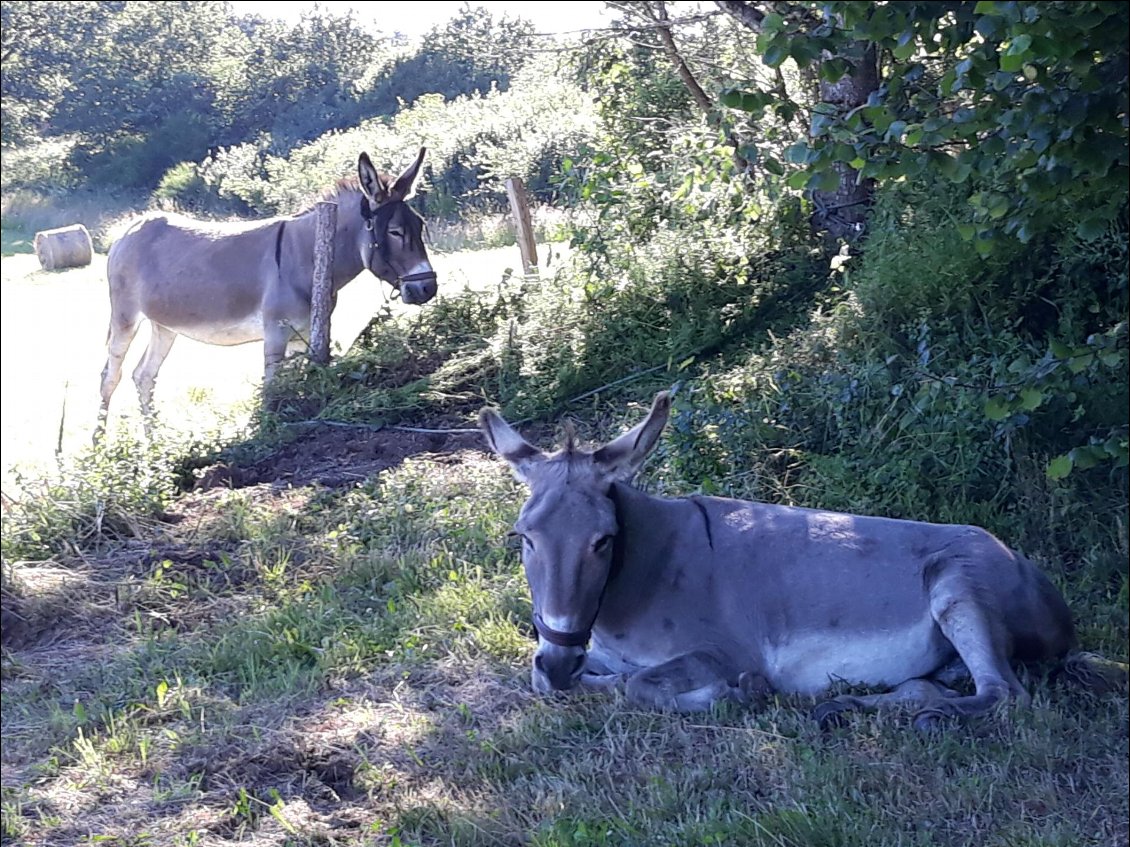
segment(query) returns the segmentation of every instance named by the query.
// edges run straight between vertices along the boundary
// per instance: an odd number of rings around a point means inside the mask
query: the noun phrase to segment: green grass
[[[10,228],[6,226],[0,230],[0,256],[8,257],[20,254],[34,254],[33,233],[28,233],[20,229]]]
[[[9,563],[9,575],[24,595],[23,616],[57,632],[51,648],[4,652],[5,838],[33,845],[65,842],[73,828],[119,843],[182,844],[242,836],[295,844],[496,844],[514,839],[533,845],[1105,845],[1118,843],[1127,832],[1127,697],[1048,689],[1037,680],[1033,709],[1005,712],[937,737],[918,736],[905,715],[852,716],[844,728],[821,734],[802,699],[775,700],[758,713],[726,708],[698,717],[639,712],[615,695],[540,700],[527,690],[528,601],[516,554],[501,543],[522,495],[501,464],[473,451],[454,458],[419,457],[355,487],[223,490],[182,496],[171,511],[180,520],[155,526],[141,545],[122,543],[65,563]]]

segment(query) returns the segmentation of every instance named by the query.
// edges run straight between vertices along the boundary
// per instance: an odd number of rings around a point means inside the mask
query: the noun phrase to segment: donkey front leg
[[[273,378],[279,364],[289,355],[309,349],[305,338],[290,323],[283,319],[267,321],[264,328],[264,385],[269,384]]]
[[[626,693],[629,700],[643,707],[683,712],[708,711],[716,702],[731,701],[746,705],[760,700],[769,693],[768,685],[760,674],[749,672],[740,672],[714,653],[701,650],[678,656],[666,662],[634,673],[627,680]]]

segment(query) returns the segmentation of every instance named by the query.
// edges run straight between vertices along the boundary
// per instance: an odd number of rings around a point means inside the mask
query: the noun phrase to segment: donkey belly
[[[796,633],[766,647],[764,659],[766,673],[774,689],[801,694],[819,694],[838,681],[877,686],[893,686],[909,679],[931,675],[954,655],[953,649],[929,616],[908,626],[860,632],[852,632],[836,629]]]
[[[200,342],[216,345],[232,346],[262,340],[264,336],[263,318],[261,313],[257,312],[238,320],[221,321],[213,324],[195,324],[185,323],[172,325],[168,327],[180,334]]]

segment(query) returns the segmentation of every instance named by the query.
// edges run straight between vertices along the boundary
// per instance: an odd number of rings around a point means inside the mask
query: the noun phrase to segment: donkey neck
[[[615,505],[618,527],[606,596],[613,609],[619,605],[618,600],[633,604],[654,593],[676,578],[673,569],[677,568],[676,550],[689,543],[685,528],[699,525],[697,509],[690,501],[663,498],[649,495],[628,484],[616,482],[612,484],[609,495]]]
[[[333,245],[332,287],[335,293],[358,276],[365,268],[360,251],[360,241],[363,222],[358,212],[362,196],[361,191],[346,189],[326,199],[338,205]],[[289,229],[293,227],[301,233],[301,243],[309,242],[309,261],[313,263],[313,253],[316,240],[317,220],[316,206],[300,213],[295,218],[283,219],[283,226]]]

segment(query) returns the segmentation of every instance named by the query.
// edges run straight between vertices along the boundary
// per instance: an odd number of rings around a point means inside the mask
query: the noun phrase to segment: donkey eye
[[[509,546],[519,546],[523,549],[529,548],[532,551],[534,547],[533,542],[525,535],[515,530],[511,530],[506,536]]]
[[[606,552],[611,546],[614,536],[612,535],[605,535],[598,539],[593,545],[593,552],[599,554]]]
[[[404,236],[403,230],[399,229],[388,229],[388,234],[393,237],[400,238]]]

